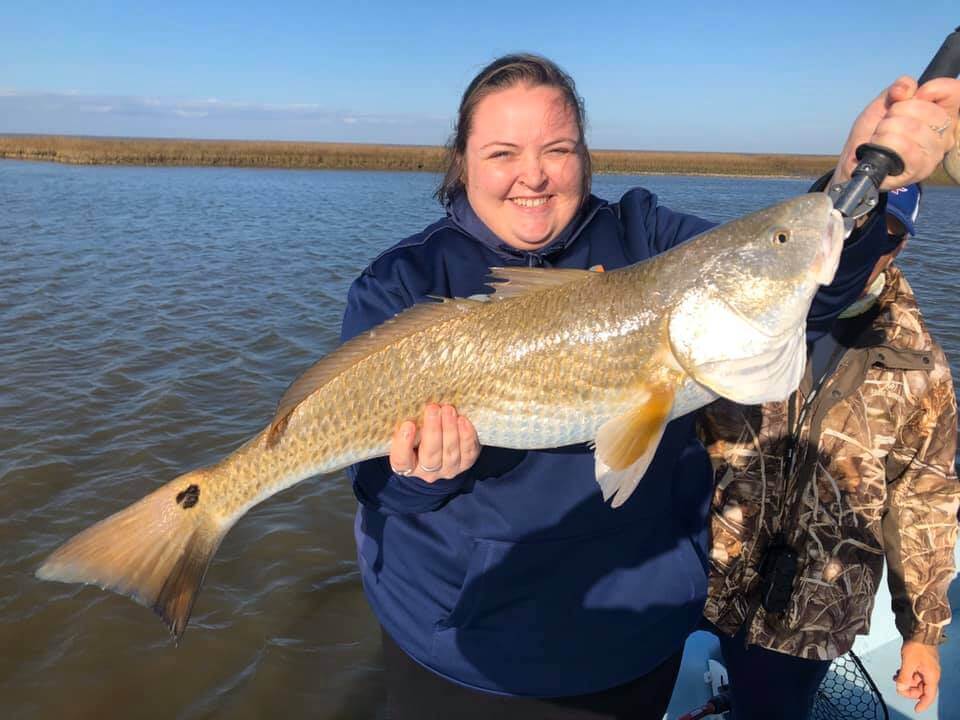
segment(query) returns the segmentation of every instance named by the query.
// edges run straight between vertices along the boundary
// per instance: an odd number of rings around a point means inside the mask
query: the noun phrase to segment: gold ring
[[[434,473],[439,471],[442,467],[442,462],[434,467],[428,467],[420,463],[419,468],[425,472],[430,473]]]
[[[945,131],[949,128],[951,124],[951,120],[947,119],[943,125],[938,127],[933,125],[929,125],[930,129],[937,133],[942,137]]]

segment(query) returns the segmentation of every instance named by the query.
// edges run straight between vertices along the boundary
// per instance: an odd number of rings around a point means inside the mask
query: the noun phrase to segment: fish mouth
[[[813,279],[821,285],[828,285],[833,281],[839,262],[842,251],[845,234],[842,215],[835,209],[831,209],[826,228],[820,238],[820,244],[812,266]]]

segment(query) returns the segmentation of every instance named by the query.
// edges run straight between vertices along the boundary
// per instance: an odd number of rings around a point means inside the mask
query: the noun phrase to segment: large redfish
[[[76,536],[53,553],[36,573],[42,579],[88,583],[128,595],[155,610],[178,638],[182,634],[208,566],[224,535],[251,507],[303,479],[388,453],[391,435],[402,420],[419,418],[426,403],[448,403],[473,421],[482,444],[521,449],[544,448],[594,441],[598,478],[604,498],[617,507],[628,499],[651,461],[667,422],[722,396],[747,404],[784,398],[798,386],[805,361],[805,318],[818,285],[832,281],[842,247],[842,222],[825,193],[804,195],[716,228],[649,260],[612,272],[519,268],[493,268],[495,292],[485,299],[458,299],[418,305],[333,351],[291,385],[268,427],[216,464],[190,471]]]

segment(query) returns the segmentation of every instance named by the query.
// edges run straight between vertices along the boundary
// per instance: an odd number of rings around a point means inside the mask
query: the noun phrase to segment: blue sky
[[[907,2],[687,2],[471,2],[241,2],[56,2],[9,0],[0,9],[0,131],[134,136],[269,139],[441,144],[448,138],[461,92],[478,69],[500,54],[523,49],[547,55],[572,74],[586,103],[592,148],[836,153],[857,111],[900,73],[918,75],[948,33],[960,24],[959,0]]]

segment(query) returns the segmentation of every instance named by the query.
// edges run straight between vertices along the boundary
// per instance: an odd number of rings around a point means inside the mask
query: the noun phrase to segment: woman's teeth
[[[540,197],[538,198],[512,198],[512,201],[522,207],[532,208],[540,206],[544,204],[548,201],[549,197]]]

